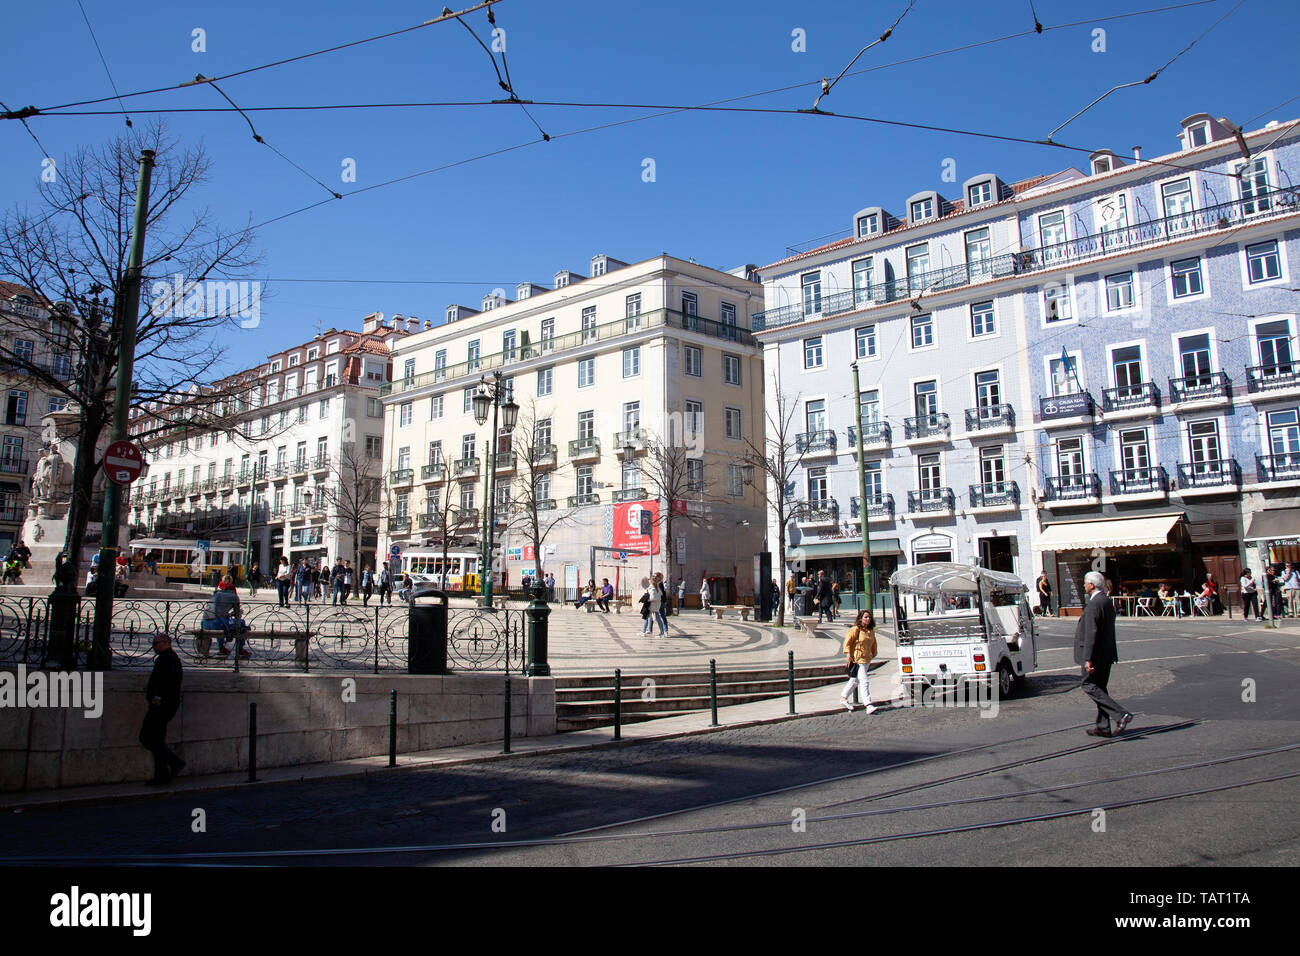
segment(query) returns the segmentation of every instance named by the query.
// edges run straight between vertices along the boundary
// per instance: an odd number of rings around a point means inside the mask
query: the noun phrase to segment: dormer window
[[[603,276],[607,270],[607,259],[603,256],[594,256],[591,261],[591,276],[596,277]]]
[[[496,306],[496,301],[492,296],[487,296],[482,301],[482,309],[484,312],[492,310]]]
[[[861,238],[876,234],[880,231],[879,226],[879,215],[874,213],[858,217],[857,223],[857,236]]]
[[[529,298],[531,294],[531,283],[523,283],[517,286],[516,294],[517,300],[521,300]]]
[[[288,356],[288,367],[294,367],[300,365],[300,354],[295,353]]]
[[[1208,124],[1201,123],[1199,124],[1187,127],[1186,132],[1188,148],[1195,148],[1206,145],[1209,141],[1208,130]]]
[[[306,360],[309,362],[319,358],[320,352],[319,347],[313,347],[308,350]]]
[[[564,288],[569,285],[569,273],[561,271],[555,274],[554,279],[554,285],[556,289]]]
[[[910,205],[910,219],[914,223],[929,219],[934,216],[934,202],[932,198],[928,197],[923,199],[913,201]]]
[[[992,201],[993,197],[993,186],[991,181],[985,181],[969,186],[967,194],[968,206],[972,208]]]
[[[1099,157],[1093,161],[1093,174],[1107,173],[1111,171],[1111,160],[1107,157]]]
[[[456,321],[458,317],[458,309],[455,305],[447,307],[446,313],[446,322],[449,323]]]

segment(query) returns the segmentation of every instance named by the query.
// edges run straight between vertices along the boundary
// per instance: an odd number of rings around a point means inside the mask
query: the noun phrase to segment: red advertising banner
[[[627,503],[614,505],[612,548],[659,554],[659,505],[657,501]],[[652,534],[648,537],[640,533],[642,511],[650,512],[652,520]]]

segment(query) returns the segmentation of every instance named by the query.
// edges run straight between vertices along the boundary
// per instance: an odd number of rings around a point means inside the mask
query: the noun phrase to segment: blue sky
[[[269,293],[260,328],[240,331],[239,363],[311,337],[317,326],[354,327],[371,310],[439,320],[451,301],[477,306],[485,291],[529,280],[547,285],[560,267],[585,274],[597,251],[631,262],[664,252],[721,268],[769,263],[816,237],[846,235],[853,211],[876,203],[899,213],[907,196],[926,187],[957,195],[940,177],[951,159],[958,181],[988,170],[1009,181],[1087,162],[1084,153],[821,117],[728,113],[681,113],[570,137],[557,134],[644,115],[643,111],[536,106],[530,111],[555,139],[324,205],[257,230]],[[1124,152],[1138,144],[1148,157],[1176,150],[1179,119],[1202,110],[1254,127],[1300,115],[1300,85],[1293,61],[1275,39],[1296,35],[1300,7],[1276,0],[1218,0],[1164,12],[1068,27],[845,78],[821,104],[826,110],[1039,139],[1109,87],[1147,76],[1229,11],[1233,13],[1149,85],[1118,91],[1055,137],[1062,143]],[[833,76],[904,9],[905,0],[779,4],[767,2],[665,0],[652,6],[583,1],[506,0],[495,7],[515,90],[525,99],[618,103],[697,104],[800,83],[812,85],[735,104],[777,109],[810,108],[821,76]],[[404,2],[286,4],[269,2],[129,4],[82,0],[121,93],[225,73],[422,22],[441,7]],[[517,105],[464,108],[250,113],[262,137],[335,190],[350,190],[540,138]],[[228,80],[221,87],[241,106],[502,98],[489,57],[459,24],[449,21],[401,36]],[[9,38],[0,96],[9,107],[53,105],[111,95],[110,85],[75,0],[52,0],[8,9]],[[215,166],[199,198],[230,227],[271,218],[324,198],[326,191],[252,139],[246,122],[235,112],[169,115],[170,130],[188,143],[203,142]],[[1033,28],[1029,0],[919,0],[891,37],[858,60],[859,70]],[[19,123],[0,122],[0,198],[8,208],[32,201],[43,155]],[[54,157],[113,138],[123,128],[120,116],[48,116],[28,121]],[[1037,17],[1047,27],[1172,5],[1172,0],[1035,1]],[[137,123],[153,108],[226,106],[213,89],[197,86],[124,101]],[[465,18],[487,42],[490,28],[480,11]],[[356,160],[356,183],[340,181],[345,159]],[[206,31],[206,53],[191,51],[195,28]],[[805,31],[806,51],[792,50],[794,30]],[[642,180],[646,159],[654,160],[654,182]],[[113,100],[84,110],[119,109]]]

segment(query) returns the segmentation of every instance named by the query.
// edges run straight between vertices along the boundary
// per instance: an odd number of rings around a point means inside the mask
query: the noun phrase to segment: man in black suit
[[[828,620],[833,621],[832,595],[832,586],[824,571],[819,570],[815,593],[815,597],[818,607],[818,624],[822,623],[823,616]]]
[[[1133,715],[1117,704],[1108,694],[1107,687],[1111,669],[1117,658],[1115,630],[1115,610],[1112,602],[1105,592],[1105,578],[1100,572],[1090,571],[1085,575],[1084,588],[1087,596],[1084,608],[1076,629],[1074,655],[1076,662],[1083,666],[1082,689],[1097,705],[1096,727],[1085,731],[1089,735],[1099,737],[1112,737],[1110,722],[1112,718],[1116,721],[1116,733],[1122,733],[1131,721]]]
[[[165,785],[187,764],[167,747],[165,741],[167,725],[179,709],[182,678],[182,667],[180,659],[172,649],[170,634],[156,633],[152,642],[157,655],[146,689],[148,708],[139,736],[141,744],[152,753],[155,765],[154,778],[148,782],[154,785]]]

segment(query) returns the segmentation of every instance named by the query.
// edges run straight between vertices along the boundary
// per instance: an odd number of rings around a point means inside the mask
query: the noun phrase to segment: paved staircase
[[[706,670],[699,672],[660,674],[622,674],[622,722],[630,723],[710,709],[710,677]],[[614,682],[612,674],[581,677],[556,677],[557,731],[564,732],[612,725],[614,721]],[[786,696],[789,691],[788,669],[784,668],[718,673],[718,707]],[[843,664],[795,667],[795,692],[845,681]]]

